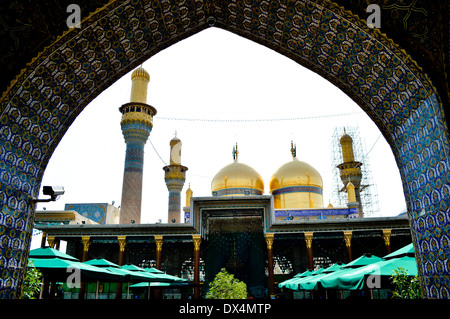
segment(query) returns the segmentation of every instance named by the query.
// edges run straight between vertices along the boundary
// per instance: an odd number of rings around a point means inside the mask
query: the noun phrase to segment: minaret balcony
[[[157,112],[155,108],[147,104],[143,103],[135,102],[130,102],[132,103],[127,103],[121,106],[119,110],[122,114],[122,121],[131,120],[140,120],[148,122],[153,126],[153,116],[155,116]]]

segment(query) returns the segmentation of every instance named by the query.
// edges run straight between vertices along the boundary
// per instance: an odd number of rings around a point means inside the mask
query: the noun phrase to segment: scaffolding
[[[380,212],[379,205],[377,188],[375,184],[370,166],[370,157],[367,152],[364,141],[361,138],[358,126],[352,127],[346,126],[344,131],[344,127],[336,127],[334,130],[331,141],[331,154],[332,184],[331,186],[332,192],[331,196],[332,200],[332,205],[336,207],[342,207],[347,205],[348,199],[346,189],[340,177],[340,170],[336,167],[343,162],[342,151],[340,143],[340,139],[346,132],[353,140],[353,149],[355,161],[358,161],[364,163],[361,167],[362,176],[360,189],[361,203],[363,209],[364,217],[375,217],[380,216]]]

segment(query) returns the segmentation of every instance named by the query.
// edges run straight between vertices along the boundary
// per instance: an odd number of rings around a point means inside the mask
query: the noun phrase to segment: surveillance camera
[[[63,186],[44,186],[43,189],[43,194],[46,195],[50,196],[50,198],[48,199],[32,199],[35,203],[44,202],[56,201],[57,200],[59,196],[63,195],[65,193],[64,188]]]
[[[55,197],[63,195],[65,192],[64,187],[62,186],[44,186],[43,189],[43,193],[44,195],[48,195],[52,197]]]

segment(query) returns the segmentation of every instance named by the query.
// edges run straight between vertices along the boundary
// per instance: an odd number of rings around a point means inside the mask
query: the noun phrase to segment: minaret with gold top
[[[191,198],[193,197],[193,192],[191,188],[190,187],[190,183],[189,186],[187,190],[186,191],[186,207],[190,207]]]
[[[340,177],[348,194],[349,200],[349,204],[354,205],[354,202],[358,204],[359,213],[359,217],[363,217],[363,208],[361,203],[361,199],[360,195],[362,174],[361,167],[363,163],[354,160],[353,143],[353,139],[348,135],[344,128],[344,134],[340,140],[341,149],[342,149],[343,162],[337,166],[340,171]]]
[[[186,205],[187,206],[183,207],[184,215],[184,222],[186,223],[190,221],[190,213],[191,199],[193,196],[193,191],[190,186],[190,182],[188,188],[185,193]]]
[[[126,150],[120,214],[120,224],[140,223],[141,217],[142,187],[144,156],[144,147],[152,129],[153,125],[153,117],[157,112],[155,108],[147,104],[147,90],[150,77],[147,71],[141,65],[131,75],[132,84],[130,102],[121,106],[118,110],[122,113],[121,126],[126,145]]]
[[[163,168],[165,172],[165,182],[169,192],[168,219],[168,223],[180,223],[181,201],[181,192],[183,188],[185,181],[185,172],[189,169],[186,167],[181,165],[181,149],[182,143],[180,139],[175,136],[170,142],[170,165],[168,165]]]

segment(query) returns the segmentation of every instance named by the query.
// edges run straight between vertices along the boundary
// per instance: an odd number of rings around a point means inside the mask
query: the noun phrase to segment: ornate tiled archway
[[[91,100],[119,78],[153,55],[176,42],[209,27],[213,22],[215,27],[225,29],[273,49],[323,76],[350,96],[373,119],[391,146],[401,173],[415,247],[417,252],[421,282],[428,297],[448,298],[450,294],[450,215],[450,156],[449,133],[444,117],[441,101],[429,78],[411,57],[390,39],[376,29],[368,28],[365,21],[331,2],[306,0],[296,1],[213,1],[160,1],[131,0],[127,1],[112,1],[82,21],[82,28],[69,30],[42,51],[16,78],[2,97],[0,108],[0,250],[0,298],[15,298],[20,289],[27,259],[34,217],[32,198],[37,196],[46,165],[58,143],[75,118]]]

